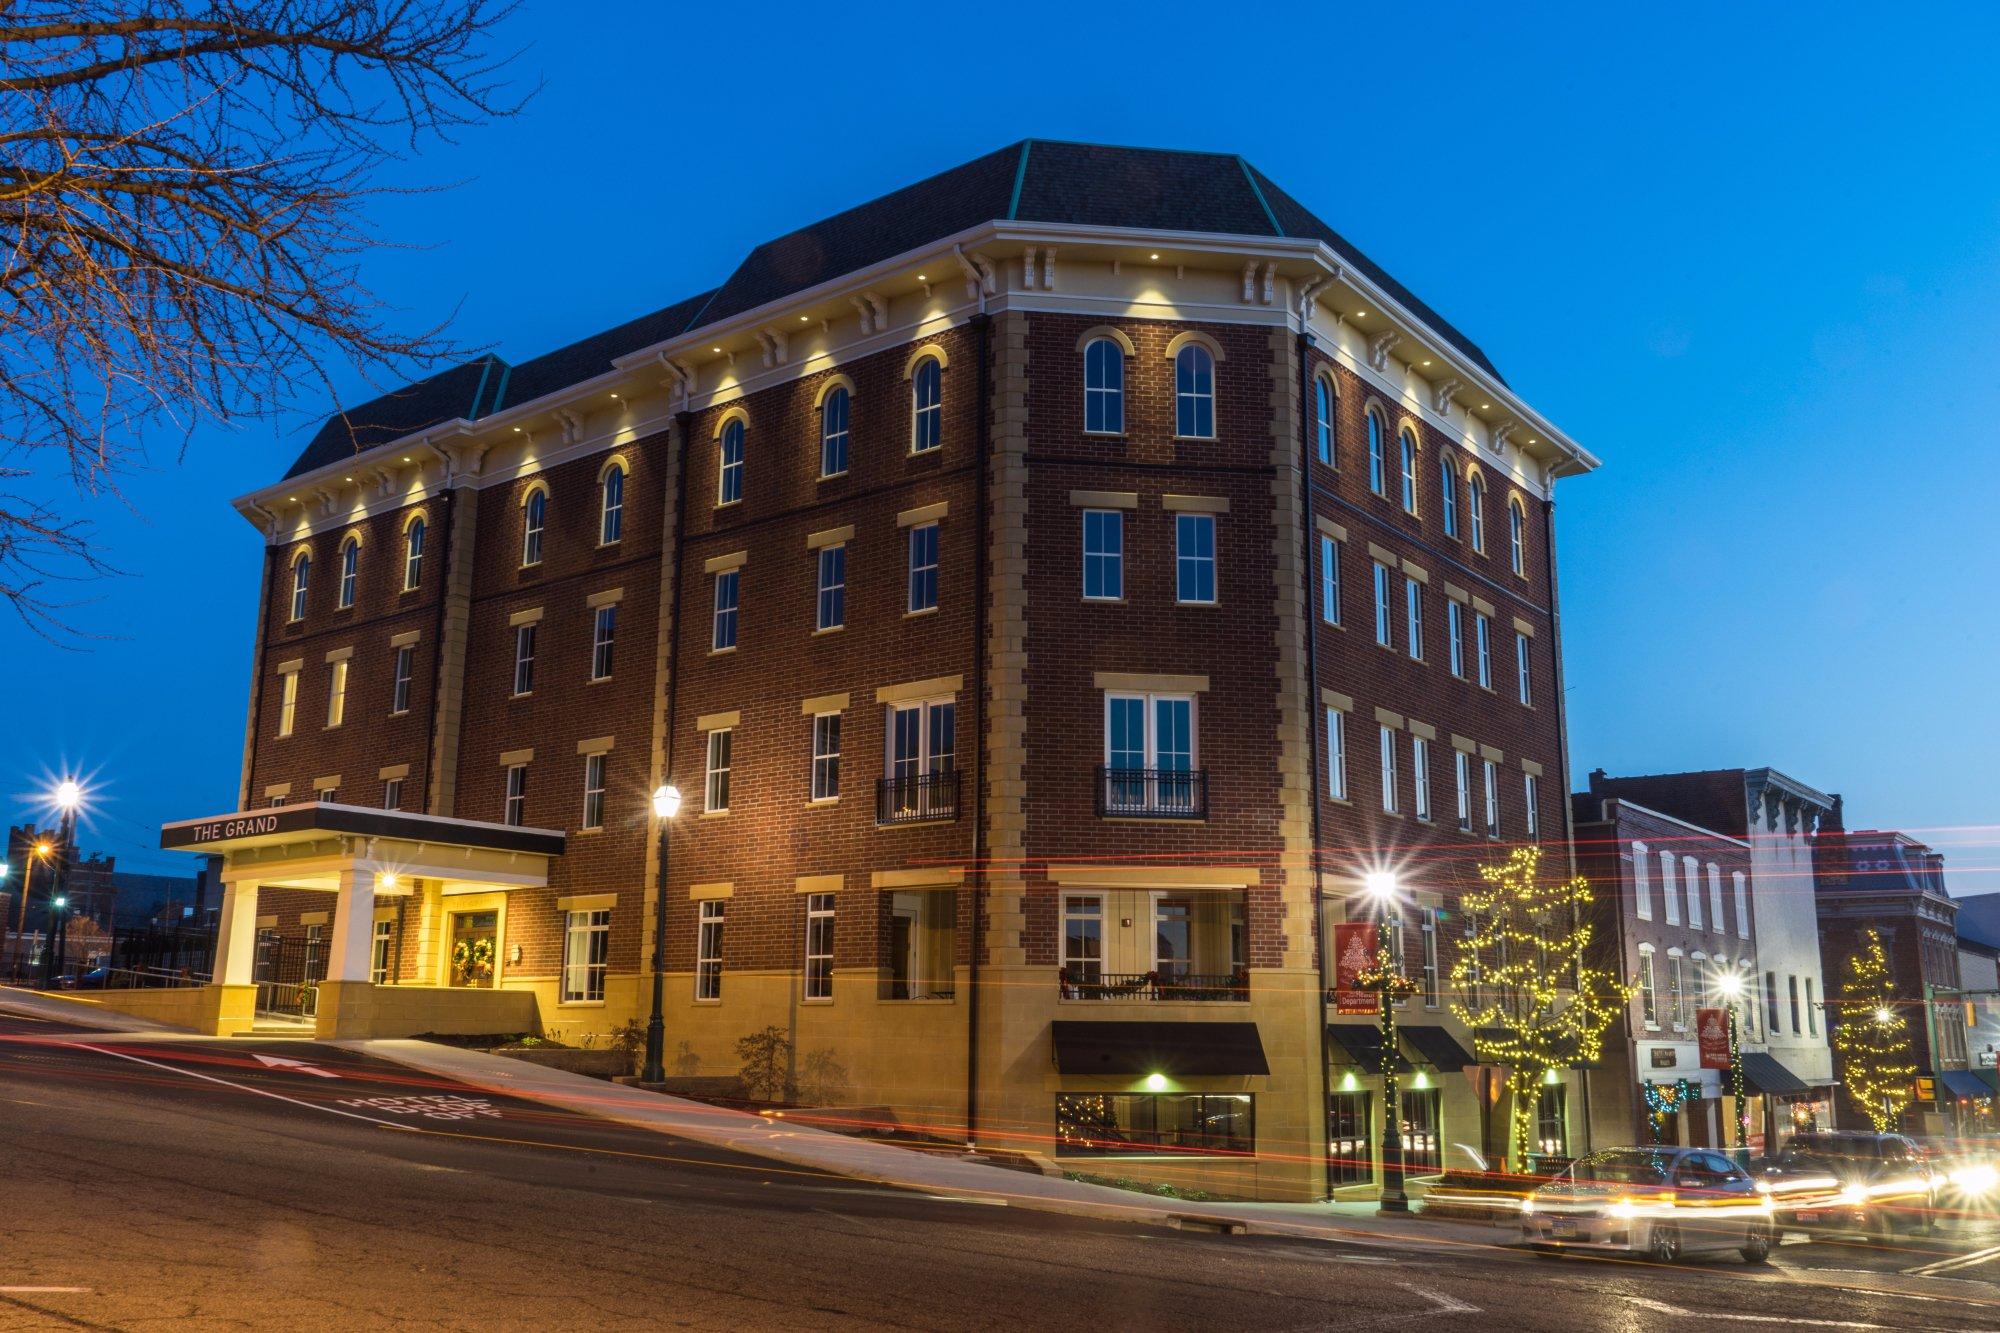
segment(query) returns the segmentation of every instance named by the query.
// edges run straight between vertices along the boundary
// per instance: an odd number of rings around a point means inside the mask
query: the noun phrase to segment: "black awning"
[[[1448,1030],[1440,1025],[1418,1025],[1401,1026],[1400,1032],[1421,1059],[1440,1072],[1457,1072],[1477,1062],[1472,1054],[1465,1049]]]
[[[562,831],[394,811],[312,800],[161,825],[160,845],[164,850],[221,851],[320,833],[381,837],[479,849],[556,856],[564,854],[566,839]]]
[[[1811,1088],[1774,1057],[1765,1052],[1745,1051],[1740,1053],[1746,1093],[1780,1096],[1798,1096],[1810,1094]],[[1724,1076],[1724,1088],[1731,1086],[1731,1077],[1726,1070]]]
[[[1993,1097],[1995,1092],[1975,1070],[1941,1070],[1936,1077],[1954,1097],[1981,1099]]]
[[[1351,1062],[1366,1073],[1379,1073],[1382,1068],[1382,1054],[1381,1031],[1375,1023],[1328,1023],[1327,1034],[1348,1056]],[[1399,1049],[1393,1065],[1397,1072],[1408,1072],[1413,1068]]]
[[[1060,1074],[1126,1076],[1158,1074],[1181,1076],[1268,1075],[1269,1069],[1255,1022],[1055,1020],[1052,1024],[1054,1062]]]

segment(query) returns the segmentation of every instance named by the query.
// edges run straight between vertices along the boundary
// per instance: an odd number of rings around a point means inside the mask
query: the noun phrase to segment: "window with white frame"
[[[606,761],[606,753],[599,752],[585,755],[584,794],[581,827],[585,829],[601,829],[604,824],[604,812]]]
[[[1643,1025],[1649,1029],[1658,1030],[1660,1009],[1654,945],[1643,943],[1640,947],[1637,997],[1640,1004]]]
[[[1197,795],[1192,775],[1198,766],[1194,696],[1181,694],[1107,691],[1105,697],[1106,810],[1156,811],[1193,808]]]
[[[293,577],[289,620],[294,622],[302,620],[306,616],[309,583],[312,560],[310,554],[302,553],[295,559],[292,569]]]
[[[593,623],[593,637],[590,679],[599,681],[611,678],[616,630],[617,605],[611,604],[596,608]]]
[[[1732,884],[1736,911],[1737,933],[1740,939],[1749,939],[1751,933],[1748,886],[1747,878],[1743,872],[1732,872]]]
[[[890,777],[900,783],[915,783],[917,779],[952,772],[955,767],[955,700],[934,700],[895,704],[889,706],[887,768]]]
[[[1315,377],[1315,432],[1319,461],[1329,465],[1335,465],[1335,410],[1336,398],[1332,380],[1327,374]]]
[[[1450,453],[1441,451],[1439,472],[1442,524],[1446,535],[1456,537],[1459,533],[1459,496],[1460,478],[1457,463]]]
[[[1482,688],[1493,689],[1490,625],[1488,618],[1482,613],[1475,613],[1475,642],[1478,672],[1478,683]]]
[[[844,624],[845,596],[845,543],[823,546],[817,554],[816,632],[842,628]]]
[[[1348,800],[1347,766],[1344,731],[1346,715],[1341,710],[1329,707],[1326,711],[1328,795],[1334,800]]]
[[[280,703],[278,729],[277,735],[282,738],[292,735],[295,727],[299,674],[296,669],[281,673]]]
[[[725,812],[729,809],[733,740],[733,730],[720,727],[707,733],[706,761],[704,795],[704,812],[709,813]]]
[[[1686,892],[1688,926],[1693,929],[1702,929],[1704,925],[1699,867],[1694,857],[1682,857],[1682,883]]]
[[[512,693],[517,696],[531,694],[533,687],[537,624],[531,622],[515,626],[514,665]]]
[[[714,574],[711,651],[734,649],[737,645],[739,581],[740,570],[727,570]]]
[[[1124,356],[1123,348],[1111,338],[1093,339],[1086,347],[1084,357],[1085,385],[1085,432],[1097,434],[1123,434]]]
[[[1384,725],[1379,728],[1379,749],[1382,809],[1393,814],[1398,808],[1398,774],[1396,733],[1393,728]]]
[[[810,783],[810,798],[815,801],[829,801],[839,798],[840,787],[841,713],[821,713],[812,718],[812,753]]]
[[[1176,435],[1183,438],[1210,439],[1215,437],[1215,359],[1207,347],[1191,341],[1179,350],[1175,359],[1176,395]]]
[[[505,775],[505,792],[503,808],[503,823],[514,826],[525,825],[525,801],[527,792],[528,768],[524,762],[508,765]]]
[[[1092,600],[1117,600],[1123,597],[1122,575],[1123,561],[1123,513],[1118,510],[1084,509],[1082,514],[1083,568],[1083,597]]]
[[[1406,648],[1409,657],[1415,660],[1423,660],[1423,621],[1421,585],[1415,578],[1406,578]]]
[[[1485,825],[1486,837],[1498,838],[1500,834],[1499,794],[1497,778],[1497,765],[1492,761],[1482,761]]]
[[[342,544],[340,551],[340,574],[337,604],[340,609],[350,608],[355,604],[358,579],[358,561],[360,546],[358,538],[349,537]]]
[[[1418,498],[1418,447],[1413,433],[1405,428],[1399,435],[1401,470],[1401,504],[1406,513],[1415,514],[1417,510]]]
[[[1340,597],[1339,544],[1333,536],[1322,534],[1320,538],[1320,596],[1322,618],[1327,624],[1340,624]]]
[[[1819,1031],[1818,1018],[1818,1007],[1815,997],[1815,982],[1810,975],[1804,978],[1805,998],[1805,1014],[1809,1036],[1817,1036]]]
[[[626,474],[622,465],[614,464],[606,469],[600,482],[600,545],[618,544],[622,537],[622,520]]]
[[[1472,798],[1470,770],[1470,756],[1462,750],[1454,750],[1454,766],[1457,822],[1460,832],[1470,832],[1472,827]]]
[[[939,589],[939,549],[940,527],[937,522],[914,525],[908,531],[908,584],[907,611],[912,614],[934,610],[938,607]]]
[[[1482,554],[1485,550],[1484,527],[1485,484],[1482,474],[1475,469],[1469,475],[1466,488],[1467,504],[1468,532],[1473,549]]]
[[[1440,958],[1437,909],[1430,907],[1419,908],[1422,955],[1422,972],[1419,980],[1420,990],[1426,1008],[1435,1009],[1440,1007]]]
[[[387,778],[383,783],[383,796],[382,807],[386,810],[399,810],[401,806],[405,779],[401,777]]]
[[[1667,961],[1667,1002],[1668,1020],[1675,1030],[1685,1030],[1686,1024],[1685,959],[1678,949],[1669,950]]]
[[[1529,841],[1539,840],[1539,777],[1532,773],[1524,773],[1525,830]]]
[[[1217,600],[1216,571],[1216,522],[1213,513],[1178,513],[1175,519],[1176,543],[1176,596],[1179,603],[1214,604]]]
[[[1708,862],[1705,868],[1709,899],[1711,927],[1718,933],[1726,933],[1723,891],[1719,864]]]
[[[370,980],[372,984],[379,985],[390,984],[395,963],[394,946],[394,935],[395,923],[391,920],[378,920],[373,923],[370,960]]]
[[[1463,678],[1465,674],[1464,605],[1455,599],[1447,599],[1447,620],[1449,667],[1454,676]]]
[[[843,475],[848,471],[850,435],[850,395],[845,387],[836,386],[827,393],[820,406],[820,474],[823,478]]]
[[[411,703],[410,697],[413,674],[413,645],[404,644],[395,649],[393,663],[392,714],[402,714],[409,711]]]
[[[1366,426],[1369,484],[1371,491],[1379,495],[1386,495],[1386,461],[1384,451],[1383,425],[1380,416],[1371,408],[1366,414]]]
[[[329,695],[326,726],[330,729],[339,727],[343,722],[349,663],[345,658],[330,663]]]
[[[539,565],[543,557],[543,545],[546,522],[547,491],[538,484],[528,495],[523,510],[523,530],[521,564],[524,568]]]
[[[1665,907],[1665,919],[1668,924],[1679,925],[1681,921],[1679,893],[1676,882],[1675,859],[1672,851],[1664,850],[1659,853],[1662,895]]]
[[[335,803],[338,799],[338,788],[330,785],[315,788],[315,800],[322,803]]]
[[[1653,913],[1650,883],[1650,856],[1647,844],[1643,841],[1633,840],[1630,846],[1636,917],[1643,920],[1653,920]]]
[[[405,566],[404,591],[411,591],[420,587],[426,535],[426,524],[421,517],[410,523],[405,535]]]
[[[608,969],[608,940],[611,914],[609,909],[567,911],[565,919],[560,1003],[583,1003],[602,1002],[605,997],[605,982]]]
[[[940,360],[934,356],[927,356],[918,361],[912,376],[912,453],[920,453],[940,448],[942,441],[942,410],[941,406],[942,368]]]
[[[1421,821],[1429,821],[1431,817],[1430,778],[1430,744],[1424,737],[1412,735],[1412,768],[1414,784],[1414,817]]]
[[[746,429],[743,421],[739,418],[726,422],[718,443],[718,506],[738,503],[743,499],[746,443]]]
[[[696,1000],[712,1001],[721,999],[723,959],[723,933],[725,918],[725,901],[720,899],[704,899],[699,903],[696,964],[695,995]]]
[[[1510,497],[1508,508],[1509,516],[1509,535],[1510,567],[1515,574],[1525,576],[1525,534],[1526,518],[1525,511],[1518,497]]]
[[[1373,577],[1375,608],[1375,636],[1377,644],[1384,647],[1392,647],[1392,634],[1390,600],[1390,572],[1388,566],[1377,560],[1373,565]]]
[[[806,901],[803,998],[807,1000],[830,1000],[832,996],[832,978],[836,895],[830,892],[808,893]]]
[[[1092,988],[1100,986],[1102,976],[1104,908],[1101,895],[1068,894],[1062,900],[1063,926],[1061,969],[1065,992],[1063,998],[1102,998],[1106,992]]]
[[[1530,656],[1530,637],[1517,631],[1516,636],[1517,683],[1519,703],[1532,706]]]

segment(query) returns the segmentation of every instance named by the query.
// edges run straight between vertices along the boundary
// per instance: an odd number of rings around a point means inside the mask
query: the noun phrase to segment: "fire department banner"
[[[1375,923],[1339,923],[1334,926],[1336,1013],[1344,1015],[1375,1014],[1379,1007],[1377,997],[1372,993],[1355,988],[1359,975],[1378,960],[1377,927]]]
[[[1700,1067],[1705,1069],[1728,1070],[1731,1066],[1729,1043],[1729,1027],[1727,1010],[1720,1008],[1702,1008],[1697,1010],[1696,1021]]]

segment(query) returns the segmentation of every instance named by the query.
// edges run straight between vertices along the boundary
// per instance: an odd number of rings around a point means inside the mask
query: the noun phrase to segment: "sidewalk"
[[[1375,1216],[1373,1203],[1319,1204],[1190,1202],[1032,1174],[856,1138],[478,1052],[413,1040],[360,1040],[333,1044],[378,1056],[439,1077],[795,1166],[930,1194],[1080,1216],[1198,1230],[1230,1230],[1399,1248],[1447,1246],[1488,1248],[1513,1242],[1514,1230],[1472,1223]]]
[[[87,991],[41,991],[0,983],[0,1011],[30,1018],[75,1024],[103,1031],[136,1034],[167,1034],[190,1036],[186,1031],[152,1020],[107,1009],[90,998]]]

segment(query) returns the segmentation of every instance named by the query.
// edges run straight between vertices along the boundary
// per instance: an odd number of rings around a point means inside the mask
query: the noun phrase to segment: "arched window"
[[[547,495],[545,490],[538,486],[530,493],[524,508],[524,521],[521,563],[524,568],[538,565],[542,559],[546,517]]]
[[[293,563],[293,583],[290,614],[291,621],[301,621],[306,613],[307,600],[311,563],[310,553],[301,553]]]
[[[1123,432],[1124,351],[1111,338],[1096,338],[1085,348],[1085,431],[1092,433],[1118,434]]]
[[[1370,490],[1379,495],[1386,495],[1386,470],[1382,420],[1372,409],[1367,415],[1367,434],[1369,481]]]
[[[1460,476],[1458,467],[1450,452],[1440,452],[1440,485],[1442,521],[1446,535],[1456,537],[1459,533],[1458,517]]]
[[[600,545],[618,544],[622,535],[623,494],[626,474],[623,466],[614,463],[604,473],[601,480],[600,531]]]
[[[1417,487],[1418,481],[1417,444],[1412,432],[1406,429],[1400,432],[1399,439],[1401,466],[1401,504],[1407,513],[1415,514],[1417,510]]]
[[[940,447],[942,440],[941,382],[942,367],[937,357],[927,356],[917,363],[912,378],[912,452],[924,452]]]
[[[1485,552],[1484,522],[1485,484],[1481,473],[1475,471],[1470,475],[1467,487],[1467,502],[1469,522],[1469,533],[1473,549],[1481,553]]]
[[[406,532],[405,591],[415,590],[420,586],[426,529],[425,521],[420,517],[411,522]]]
[[[1176,354],[1176,435],[1185,438],[1208,439],[1215,437],[1214,404],[1214,357],[1206,347],[1191,341]]]
[[[1327,465],[1334,465],[1334,409],[1335,397],[1331,380],[1323,375],[1315,378],[1316,422],[1316,441],[1319,460]]]
[[[338,606],[342,609],[351,608],[355,603],[358,578],[358,560],[360,545],[358,537],[350,536],[343,542],[340,552],[340,580],[338,592]]]
[[[1509,521],[1510,565],[1515,574],[1525,576],[1525,512],[1517,496],[1509,500]]]
[[[821,405],[821,477],[830,477],[845,474],[848,469],[850,398],[847,388],[837,387],[828,392]]]
[[[724,427],[719,444],[718,506],[740,502],[743,496],[745,457],[745,426],[741,418],[729,420]]]

